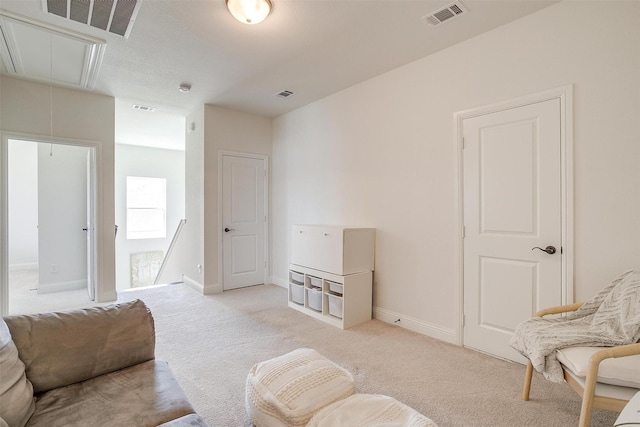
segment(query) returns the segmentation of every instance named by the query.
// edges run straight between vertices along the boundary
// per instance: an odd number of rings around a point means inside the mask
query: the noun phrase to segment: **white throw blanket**
[[[556,358],[556,350],[567,347],[578,346],[599,346],[606,347],[629,344],[640,342],[640,270],[634,270],[624,273],[576,311],[566,316],[558,318],[533,318],[522,323],[517,327],[510,341],[510,345],[530,360],[534,368],[552,382],[564,382],[562,368]]]

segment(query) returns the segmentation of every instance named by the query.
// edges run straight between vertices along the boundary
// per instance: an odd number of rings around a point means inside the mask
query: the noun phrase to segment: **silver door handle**
[[[535,249],[537,249],[547,253],[548,254],[552,254],[556,253],[556,248],[553,246],[547,246],[546,248],[534,247],[533,246],[532,251]]]

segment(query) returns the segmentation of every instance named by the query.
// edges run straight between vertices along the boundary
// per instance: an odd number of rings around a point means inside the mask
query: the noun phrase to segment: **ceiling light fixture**
[[[191,89],[191,85],[187,83],[181,83],[178,90],[183,93],[189,92]]]
[[[270,0],[225,0],[229,11],[235,19],[245,24],[257,24],[263,21],[269,14],[273,5]]]

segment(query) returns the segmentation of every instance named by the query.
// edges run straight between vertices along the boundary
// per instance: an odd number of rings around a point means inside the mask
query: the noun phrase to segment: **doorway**
[[[222,219],[222,240],[223,290],[227,290],[266,283],[267,263],[267,159],[263,156],[234,153],[221,153]]]
[[[68,309],[92,304],[95,297],[96,276],[95,271],[96,250],[95,227],[96,162],[95,147],[59,141],[25,137],[3,138],[3,150],[7,160],[5,180],[6,198],[3,209],[6,214],[6,234],[3,238],[6,249],[3,264],[7,273],[2,282],[3,306],[4,313],[19,314]]]
[[[115,222],[118,226],[115,238],[115,283],[118,291],[139,287],[143,287],[182,281],[183,263],[180,250],[172,251],[172,244],[181,242],[180,232],[185,216],[185,160],[186,118],[182,115],[169,112],[162,108],[152,111],[138,110],[130,100],[115,98],[115,111],[114,188]]]
[[[458,135],[461,142],[459,156],[461,283],[461,341],[463,345],[507,360],[523,363],[525,359],[509,346],[508,342],[516,326],[542,308],[572,302],[571,258],[572,250],[571,230],[570,179],[571,172],[570,139],[567,135],[571,88],[567,87],[498,105],[467,111],[457,115]]]

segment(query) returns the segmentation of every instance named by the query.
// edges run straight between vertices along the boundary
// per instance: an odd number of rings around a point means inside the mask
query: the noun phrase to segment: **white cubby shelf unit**
[[[342,275],[338,275],[302,266],[291,264],[289,272],[289,307],[342,329],[346,329],[353,326],[371,319],[372,313],[372,271]],[[316,300],[321,294],[321,301]]]
[[[372,293],[374,262],[375,229],[371,228],[325,225],[294,225],[292,229],[292,254],[289,275],[289,306],[313,317],[344,329],[372,319]]]

